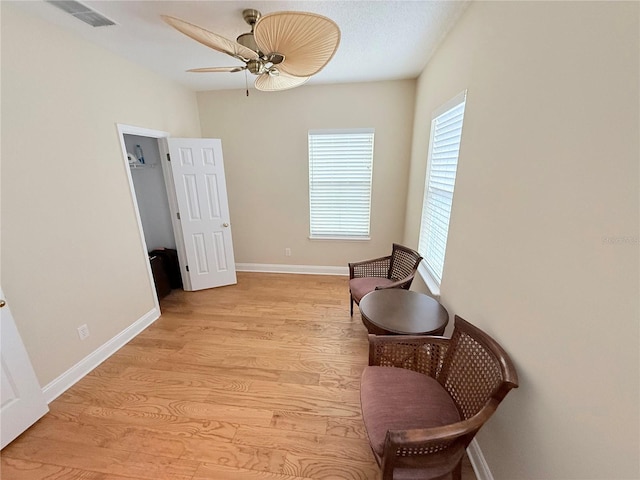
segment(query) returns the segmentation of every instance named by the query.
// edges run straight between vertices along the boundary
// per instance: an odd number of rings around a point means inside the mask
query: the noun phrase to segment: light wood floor
[[[358,314],[349,315],[347,278],[343,277],[270,274],[238,273],[238,285],[198,292],[174,291],[161,302],[162,317],[50,405],[51,411],[0,453],[1,479],[82,479],[261,480],[346,479],[379,480],[379,471],[367,442],[359,407],[359,377],[367,361],[366,331]],[[477,479],[467,460],[463,469],[463,480]]]

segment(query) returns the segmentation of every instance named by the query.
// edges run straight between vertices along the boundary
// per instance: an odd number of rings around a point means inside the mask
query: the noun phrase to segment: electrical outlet
[[[285,248],[285,256],[291,256],[291,249],[289,248]]]
[[[79,337],[81,340],[85,340],[86,338],[90,336],[89,327],[85,324],[80,326],[77,329]]]

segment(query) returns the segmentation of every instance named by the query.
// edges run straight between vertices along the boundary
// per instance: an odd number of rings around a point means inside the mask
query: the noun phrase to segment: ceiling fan
[[[168,24],[189,37],[213,49],[227,54],[243,62],[244,66],[195,68],[187,71],[200,73],[217,72],[232,72],[247,71],[257,76],[255,83],[256,89],[263,91],[278,91],[296,87],[301,85],[324,68],[334,55],[340,42],[340,30],[336,23],[328,18],[314,13],[285,11],[263,15],[255,9],[244,9],[243,18],[251,27],[251,31],[240,35],[235,42],[198,26],[171,16],[163,15],[162,19]]]

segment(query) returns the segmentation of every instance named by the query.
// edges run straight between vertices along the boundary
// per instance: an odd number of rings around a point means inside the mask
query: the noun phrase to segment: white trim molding
[[[242,272],[284,273],[320,275],[333,275],[348,276],[349,271],[347,266],[327,266],[305,265],[266,264],[242,263],[236,263],[236,270]]]
[[[495,480],[484,457],[476,439],[474,438],[467,449],[467,453],[468,457],[476,475],[477,480]]]
[[[154,308],[131,325],[101,346],[65,372],[45,386],[42,390],[47,403],[50,403],[80,380],[107,359],[128,342],[135,337],[160,317],[160,309]]]
[[[432,297],[439,301],[440,299],[440,287],[437,281],[433,277],[428,270],[426,266],[426,261],[422,260],[418,267],[418,275],[422,278]]]
[[[170,133],[166,132],[137,126],[122,124],[116,124],[118,131],[120,135],[126,134],[149,137],[156,138],[161,138],[168,137]]]

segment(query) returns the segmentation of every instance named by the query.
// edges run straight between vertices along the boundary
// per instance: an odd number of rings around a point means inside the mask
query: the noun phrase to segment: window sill
[[[328,236],[309,236],[308,238],[315,241],[318,240],[344,241],[369,241],[371,237],[342,237],[334,236],[336,237]]]
[[[437,299],[441,298],[440,297],[440,286],[438,283],[429,272],[426,266],[426,262],[423,260],[420,264],[418,268],[418,273],[433,297]]]

